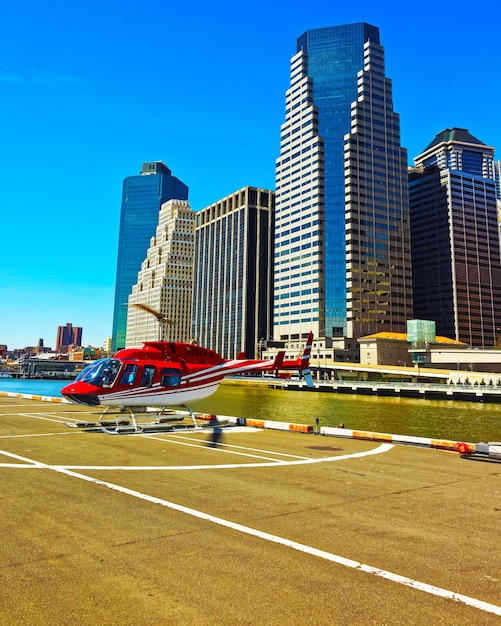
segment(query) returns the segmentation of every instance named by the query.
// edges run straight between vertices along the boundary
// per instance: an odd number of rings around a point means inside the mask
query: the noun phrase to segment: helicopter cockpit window
[[[154,366],[146,365],[145,365],[143,369],[142,379],[141,382],[141,386],[151,387],[153,384],[154,377],[156,369]]]
[[[120,370],[121,362],[114,359],[101,359],[88,366],[80,373],[76,379],[77,381],[84,382],[103,387],[112,385],[116,378]]]
[[[125,385],[133,385],[135,381],[137,370],[137,364],[127,364],[121,377],[120,384]]]
[[[162,375],[161,382],[162,386],[179,386],[181,379],[181,373],[179,370],[170,368],[162,368]]]

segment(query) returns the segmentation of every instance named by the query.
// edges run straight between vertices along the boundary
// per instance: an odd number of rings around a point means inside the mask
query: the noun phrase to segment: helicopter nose
[[[72,402],[77,404],[81,404],[89,406],[99,406],[99,399],[97,395],[91,394],[83,394],[67,393],[63,393],[64,397],[65,397]]]
[[[76,383],[72,383],[66,386],[61,390],[61,394],[70,401],[77,404],[81,404],[89,406],[99,406],[99,396],[95,392],[95,388],[84,383]]]

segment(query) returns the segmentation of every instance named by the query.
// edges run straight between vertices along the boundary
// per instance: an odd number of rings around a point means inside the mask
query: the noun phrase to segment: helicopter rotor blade
[[[172,320],[167,319],[165,315],[146,305],[141,303],[133,303],[128,306],[134,306],[147,312],[151,314],[162,324],[171,325],[176,325]]]
[[[146,305],[141,303],[133,303],[132,306],[134,306],[147,312],[153,315],[157,320],[162,321],[165,319],[165,316],[161,313]]]

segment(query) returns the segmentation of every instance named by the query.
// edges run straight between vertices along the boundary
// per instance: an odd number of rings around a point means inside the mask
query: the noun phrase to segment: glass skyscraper
[[[494,150],[471,135],[466,129],[452,128],[440,132],[421,154],[414,159],[416,166],[410,174],[410,195],[414,300],[414,310],[417,318],[436,321],[436,333],[478,347],[491,347],[498,343],[501,335],[501,270],[495,175],[493,162]]]
[[[149,162],[143,164],[139,175],[125,178],[123,184],[115,295],[112,340],[112,351],[125,347],[128,309],[128,298],[137,279],[141,265],[147,254],[151,238],[155,235],[161,205],[171,199],[188,200],[188,187],[177,178],[171,175],[171,170],[162,162]]]
[[[290,86],[286,94],[286,117],[281,129],[280,154],[276,166],[276,222],[274,296],[274,337],[278,340],[296,340],[304,337],[311,328],[317,337],[357,337],[381,331],[406,331],[406,319],[412,318],[412,302],[408,202],[407,153],[401,146],[399,117],[393,110],[391,81],[385,76],[384,51],[380,44],[378,28],[364,23],[308,30],[297,41],[297,51],[291,60]]]

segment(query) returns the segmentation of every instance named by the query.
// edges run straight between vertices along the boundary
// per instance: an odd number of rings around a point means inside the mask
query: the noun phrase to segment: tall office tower
[[[495,346],[501,323],[501,275],[499,233],[496,203],[496,189],[493,167],[494,150],[475,138],[465,129],[453,128],[441,131],[422,153],[414,159],[416,167],[412,169],[409,177],[414,294],[414,310],[417,318],[436,321],[436,333],[476,346]]]
[[[123,184],[115,294],[112,339],[112,349],[115,351],[125,346],[128,308],[127,303],[133,286],[137,280],[137,276],[147,252],[151,237],[154,235],[157,224],[161,205],[171,199],[188,200],[188,187],[177,178],[172,175],[170,169],[162,162],[150,162],[142,164],[140,175],[125,178]]]
[[[501,160],[497,160],[499,161],[494,162],[494,176],[496,183],[496,193],[498,201],[499,202],[501,202]]]
[[[68,346],[72,345],[80,347],[82,344],[82,327],[73,327],[71,323],[68,323],[64,326],[58,326],[56,342],[56,352],[68,347]]]
[[[385,77],[384,51],[379,42],[379,29],[364,23],[309,30],[297,39],[297,52],[291,59],[290,86],[286,93],[286,117],[281,129],[280,155],[276,164],[276,222],[274,296],[274,339],[291,340],[303,338],[311,328],[317,337],[350,338],[381,331],[406,331],[406,319],[412,318],[412,304],[407,175],[407,152],[400,145],[399,117],[393,110],[391,81]]]
[[[274,192],[252,187],[245,187],[197,213],[195,253],[195,271],[193,301],[193,336],[199,344],[217,351],[225,358],[235,358],[242,351],[251,359],[258,354],[259,347],[270,335],[272,315],[272,264]]]
[[[496,187],[497,206],[498,224],[499,231],[500,237],[500,249],[501,247],[501,160],[499,160],[494,162],[493,166],[494,168],[494,176]],[[501,333],[499,339],[497,338],[498,345],[501,345]]]
[[[155,238],[153,237],[128,301],[129,309],[127,323],[126,346],[140,346],[144,341],[183,341],[187,342],[191,340],[191,324],[194,246],[195,214],[186,200],[171,200],[161,206]]]

